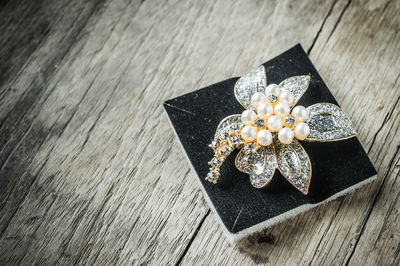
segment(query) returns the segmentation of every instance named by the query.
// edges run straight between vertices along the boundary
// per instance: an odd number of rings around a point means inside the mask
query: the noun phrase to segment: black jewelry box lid
[[[209,167],[208,162],[213,156],[213,150],[208,147],[214,136],[216,128],[222,119],[229,115],[242,113],[244,109],[236,99],[234,93],[234,86],[237,78],[231,78],[226,80],[173,99],[166,101],[164,107],[175,132],[195,172],[206,199],[228,237],[233,241],[292,217],[311,208],[346,194],[376,178],[376,171],[360,143],[356,137],[340,141],[322,143],[299,141],[309,155],[312,167],[312,177],[308,195],[304,195],[289,184],[277,170],[272,180],[264,189],[255,189],[250,183],[248,175],[238,171],[233,163],[238,151],[232,153],[227,159],[221,169],[221,177],[219,183],[215,185],[205,180]],[[313,104],[323,102],[338,104],[304,51],[300,44],[299,44],[264,64],[267,77],[267,84],[274,83],[278,84],[288,77],[299,75],[310,75],[311,79],[307,90],[297,104],[307,107]]]

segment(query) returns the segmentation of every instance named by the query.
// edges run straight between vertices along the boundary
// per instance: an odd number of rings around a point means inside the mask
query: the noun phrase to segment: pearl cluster
[[[245,142],[255,142],[262,146],[267,146],[271,144],[273,140],[272,133],[276,133],[280,142],[284,144],[290,144],[293,140],[294,137],[301,140],[305,139],[310,133],[310,127],[304,122],[308,117],[308,112],[306,108],[302,106],[297,106],[291,109],[295,102],[295,97],[290,91],[282,90],[277,84],[270,84],[266,89],[266,95],[260,92],[254,93],[251,98],[251,105],[253,109],[246,109],[241,115],[241,120],[244,126],[241,130],[241,135]]]

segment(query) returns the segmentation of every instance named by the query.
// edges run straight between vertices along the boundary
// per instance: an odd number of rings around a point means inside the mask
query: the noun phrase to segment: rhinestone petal
[[[355,136],[356,132],[350,120],[346,115],[341,108],[336,105],[329,103],[317,103],[307,108],[309,113],[309,117],[306,121],[310,128],[310,133],[306,140],[311,141],[335,141]]]
[[[311,163],[307,154],[303,148],[298,141],[294,139],[291,144],[283,144],[275,138],[274,142],[277,159],[278,166],[281,173],[290,183],[304,194],[307,194],[309,186],[311,179]]]

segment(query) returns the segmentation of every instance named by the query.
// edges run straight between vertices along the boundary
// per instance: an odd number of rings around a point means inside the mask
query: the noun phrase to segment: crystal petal
[[[342,109],[336,105],[329,103],[317,103],[307,108],[309,113],[309,117],[306,121],[310,128],[310,133],[306,140],[309,141],[335,141],[344,139],[352,137],[356,135],[356,132],[350,120],[346,115]]]
[[[282,144],[276,137],[274,141],[278,167],[281,173],[290,183],[304,194],[307,194],[309,186],[311,179],[311,163],[307,154],[303,148],[298,141],[294,139],[291,144]]]

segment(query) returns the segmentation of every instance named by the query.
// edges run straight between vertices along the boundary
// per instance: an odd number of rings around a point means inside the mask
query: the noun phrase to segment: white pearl
[[[288,128],[281,128],[278,134],[278,139],[279,139],[281,143],[288,144],[290,144],[292,142],[294,135],[292,130]]]
[[[274,108],[274,111],[276,115],[283,117],[289,114],[290,110],[290,108],[288,104],[284,102],[280,102],[276,104]]]
[[[246,110],[242,112],[241,117],[241,121],[246,125],[251,124],[257,117],[256,113],[252,110]]]
[[[251,141],[255,139],[257,134],[257,129],[252,126],[246,126],[242,128],[241,133],[242,136],[244,140],[249,141]]]
[[[257,134],[257,140],[258,144],[263,145],[261,146],[266,146],[271,144],[272,142],[272,135],[270,131],[266,130],[259,130]]]
[[[292,113],[294,117],[295,117],[297,121],[305,121],[308,117],[308,112],[306,108],[302,106],[297,106],[293,108]]]
[[[292,106],[294,103],[294,96],[291,92],[284,90],[283,90],[280,95],[280,100],[281,102],[285,102],[290,106]]]
[[[270,95],[272,94],[273,95],[279,96],[281,92],[281,91],[280,87],[276,84],[271,84],[267,86],[266,89],[267,94]]]
[[[259,104],[263,102],[264,102],[265,96],[264,94],[260,92],[258,92],[254,93],[251,97],[251,103],[252,107],[256,109]]]
[[[295,127],[294,132],[297,139],[303,140],[310,134],[310,130],[309,126],[305,123],[298,123]]]
[[[260,117],[266,119],[273,113],[273,108],[269,103],[263,102],[258,105],[257,112]]]
[[[272,116],[268,119],[267,124],[268,128],[272,131],[275,132],[282,128],[283,124],[281,118],[278,116]]]

